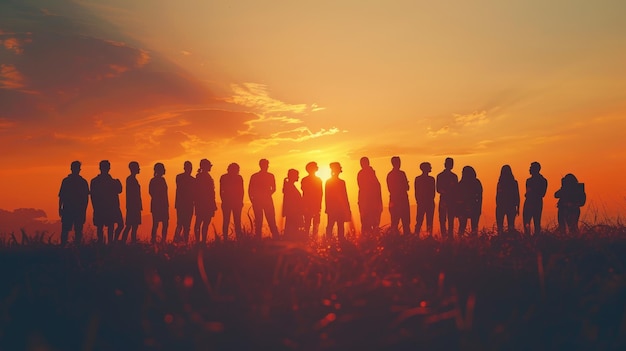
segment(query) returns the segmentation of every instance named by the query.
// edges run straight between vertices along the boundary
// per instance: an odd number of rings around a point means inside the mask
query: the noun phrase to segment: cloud
[[[17,90],[21,89],[25,87],[25,80],[22,74],[18,71],[14,65],[8,64],[0,64],[0,88],[5,89],[13,89]]]
[[[250,144],[254,151],[258,151],[268,147],[278,145],[287,142],[298,143],[322,137],[336,134],[341,131],[335,127],[328,129],[323,128],[313,133],[308,127],[299,127],[291,130],[279,131],[271,134],[269,137],[258,138],[251,142]]]
[[[6,32],[0,29],[0,44],[7,50],[11,52],[16,55],[21,55],[24,50],[24,45],[32,42],[31,36],[30,32],[20,34],[12,32]]]
[[[315,104],[310,105],[304,104],[292,104],[281,101],[274,98],[270,97],[269,90],[267,86],[263,84],[253,83],[245,83],[241,84],[232,84],[233,95],[225,100],[234,104],[251,108],[262,115],[272,115],[278,113],[285,113],[302,114],[308,112],[319,111],[321,108]]]
[[[488,122],[487,113],[484,109],[483,111],[479,111],[464,115],[460,114],[454,114],[454,122],[458,125],[464,127],[479,125],[484,124]]]
[[[450,117],[436,119],[436,123],[440,125],[435,127],[431,126],[427,127],[427,135],[432,138],[435,138],[447,135],[458,135],[461,131],[465,131],[469,128],[472,128],[486,124],[490,121],[487,110],[482,110],[480,111],[476,111],[466,114],[454,114]]]

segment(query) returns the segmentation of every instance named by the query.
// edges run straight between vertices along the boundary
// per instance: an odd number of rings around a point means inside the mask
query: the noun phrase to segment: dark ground
[[[262,242],[214,243],[207,247],[137,246],[62,248],[42,244],[8,245],[0,248],[0,350],[399,350],[626,350],[626,229],[621,226],[587,228],[581,238],[565,238],[550,234],[535,238],[491,237],[444,243],[433,240],[386,236],[338,245],[304,244],[267,240]]]

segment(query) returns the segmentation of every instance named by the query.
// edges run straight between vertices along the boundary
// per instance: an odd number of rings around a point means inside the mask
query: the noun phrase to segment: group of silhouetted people
[[[62,221],[61,244],[67,244],[69,231],[74,229],[76,242],[80,244],[89,196],[93,207],[93,222],[97,229],[98,243],[126,242],[130,232],[130,241],[136,243],[142,208],[141,189],[136,177],[140,171],[139,162],[129,162],[130,175],[126,178],[126,222],[122,217],[119,195],[122,191],[122,182],[110,176],[110,161],[104,160],[99,163],[100,174],[91,180],[90,184],[80,176],[81,162],[71,162],[71,173],[62,182],[59,194],[59,211]],[[324,183],[316,174],[319,169],[317,163],[311,162],[306,165],[307,176],[303,177],[298,190],[299,171],[295,169],[289,169],[283,183],[283,202],[282,215],[285,219],[283,235],[288,239],[305,240],[318,234],[323,198],[327,217],[326,237],[331,239],[336,225],[339,240],[345,239],[345,223],[353,221],[345,181],[339,178],[342,168],[339,162],[330,163],[331,177]],[[436,193],[440,194],[438,207],[440,230],[443,239],[452,239],[454,235],[454,219],[458,218],[458,236],[478,234],[478,224],[482,209],[483,188],[474,168],[470,166],[463,167],[460,181],[453,171],[454,163],[453,158],[446,158],[443,171],[435,178],[429,175],[432,171],[431,163],[420,163],[421,174],[414,179],[414,191],[417,207],[416,222],[413,233],[419,235],[425,220],[427,234],[432,236]],[[183,172],[176,176],[175,207],[177,218],[173,241],[189,243],[192,219],[196,215],[193,230],[196,242],[206,243],[209,225],[217,209],[215,184],[210,172],[213,165],[208,159],[201,159],[195,178],[192,174],[193,167],[190,161],[184,161]],[[260,159],[259,170],[250,177],[248,192],[254,216],[254,235],[261,239],[264,217],[273,238],[281,237],[276,222],[273,194],[277,191],[275,177],[269,171],[269,160]],[[379,232],[383,205],[381,184],[367,157],[360,158],[361,170],[357,173],[358,201],[362,235],[370,235]],[[406,173],[402,170],[400,157],[394,155],[391,159],[392,170],[387,174],[386,183],[389,194],[388,206],[391,219],[390,233],[400,234],[400,224],[404,235],[412,234],[409,196],[410,186]],[[243,207],[244,187],[239,165],[232,162],[220,179],[220,196],[223,219],[222,236],[227,241],[232,216],[235,237],[240,240],[243,236],[241,217]],[[559,230],[577,233],[581,207],[585,204],[586,197],[584,187],[573,174],[568,174],[561,180],[561,188],[556,192]],[[498,233],[504,232],[504,219],[509,232],[515,232],[515,217],[519,216],[520,204],[519,186],[509,165],[503,165],[497,185],[496,200],[496,220]],[[532,222],[535,234],[540,233],[543,202],[548,182],[540,173],[541,167],[537,161],[530,164],[530,176],[526,181],[526,189],[522,215],[525,235],[530,235]],[[157,228],[161,225],[161,242],[166,242],[169,222],[168,186],[164,176],[166,171],[163,163],[156,163],[149,187],[152,220],[151,243],[157,242]],[[471,228],[467,232],[468,220]]]

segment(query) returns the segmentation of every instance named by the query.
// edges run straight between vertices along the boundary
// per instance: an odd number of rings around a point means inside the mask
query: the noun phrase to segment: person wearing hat
[[[351,221],[351,214],[345,181],[339,178],[339,174],[342,172],[342,168],[339,162],[330,162],[331,176],[325,183],[325,200],[326,212],[328,217],[328,221],[326,229],[326,238],[331,240],[334,225],[337,224],[337,235],[339,240],[344,240],[345,238],[344,232],[345,232],[344,226],[345,222]]]

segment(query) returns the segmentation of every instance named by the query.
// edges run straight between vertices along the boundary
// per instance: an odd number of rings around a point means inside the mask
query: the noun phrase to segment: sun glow
[[[318,165],[319,169],[316,173],[317,176],[320,177],[323,182],[326,182],[331,176],[331,171],[329,167],[330,166],[322,166]]]

